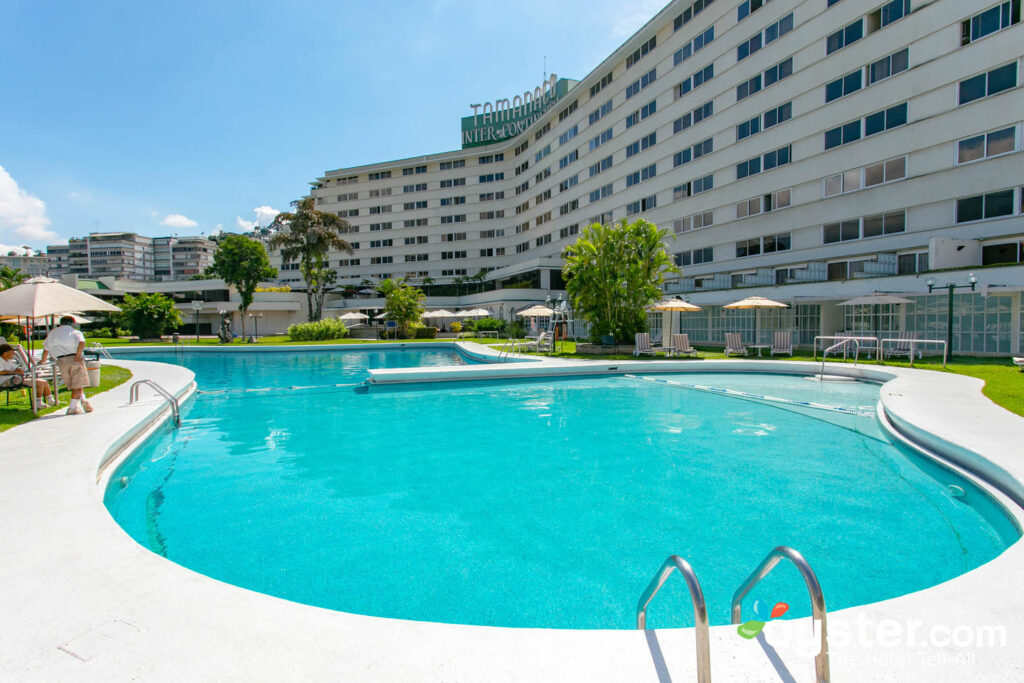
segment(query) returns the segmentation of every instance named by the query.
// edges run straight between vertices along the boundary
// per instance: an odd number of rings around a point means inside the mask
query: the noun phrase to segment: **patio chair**
[[[652,357],[656,355],[656,350],[652,347],[649,333],[635,333],[635,346],[633,354],[636,357],[645,354],[651,355]]]
[[[791,332],[787,331],[776,331],[774,335],[770,351],[770,355],[782,354],[793,355],[793,348],[791,338]]]
[[[697,351],[690,344],[687,333],[672,334],[672,348],[671,353],[673,356],[684,355],[697,357]]]
[[[726,333],[725,336],[726,340],[725,351],[725,356],[738,355],[747,356],[749,352],[742,342],[740,333]]]
[[[541,351],[550,350],[551,345],[547,331],[542,331],[536,339],[524,342],[522,346],[524,350],[531,351]]]
[[[614,354],[616,347],[616,341],[613,335],[602,335],[600,338],[601,351],[603,356],[605,354],[607,349],[611,349]]]
[[[885,358],[906,356],[911,363],[915,352],[919,359],[923,357],[923,353],[919,347],[912,342],[918,337],[916,332],[906,332],[895,342],[886,346],[884,354]]]

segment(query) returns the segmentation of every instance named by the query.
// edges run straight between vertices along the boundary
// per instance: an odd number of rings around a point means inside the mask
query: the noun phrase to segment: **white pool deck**
[[[0,674],[4,681],[252,681],[319,680],[374,681],[694,681],[694,629],[592,631],[474,627],[367,617],[301,605],[218,582],[177,565],[139,546],[113,521],[102,504],[101,462],[122,449],[128,433],[136,434],[168,411],[143,388],[143,402],[128,406],[129,382],[93,399],[94,414],[71,417],[58,413],[0,433]],[[996,559],[964,575],[924,591],[828,614],[832,681],[1024,681],[1024,542],[1019,541]],[[980,393],[980,380],[920,370],[843,366],[837,371],[869,377],[894,377],[881,391],[885,411],[899,427],[989,477],[1009,495],[995,494],[1021,519],[1020,510],[1008,498],[1024,499],[1024,420],[994,405]],[[758,641],[743,640],[730,625],[710,629],[713,681],[813,681],[810,619],[772,621]],[[433,371],[461,377],[476,376],[713,370],[816,371],[818,364],[747,360],[721,361],[551,362],[446,368]],[[194,389],[194,374],[179,366],[137,361],[115,361],[133,371],[133,379],[150,378],[182,397]],[[419,371],[383,370],[372,373],[378,383],[414,379]],[[658,626],[656,600],[649,613],[649,625]],[[631,604],[640,596],[622,596]]]

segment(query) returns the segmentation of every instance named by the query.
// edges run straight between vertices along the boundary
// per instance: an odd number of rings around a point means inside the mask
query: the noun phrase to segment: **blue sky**
[[[92,231],[131,230],[149,235],[210,233],[220,227],[231,231],[257,220],[263,223],[309,189],[307,184],[326,170],[459,148],[459,118],[470,114],[469,104],[513,95],[540,85],[546,54],[548,71],[576,79],[586,75],[668,1],[586,0],[491,2],[444,0],[412,2],[233,2],[0,0],[4,39],[0,43],[4,98],[0,99],[0,254],[19,244],[41,247]]]

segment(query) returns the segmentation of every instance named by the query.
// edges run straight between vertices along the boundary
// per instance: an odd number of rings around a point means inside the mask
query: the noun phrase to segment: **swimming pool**
[[[898,596],[954,577],[995,557],[1020,534],[990,498],[959,476],[907,452],[871,431],[844,428],[778,407],[656,382],[620,377],[458,384],[358,393],[335,378],[357,379],[323,358],[295,360],[302,352],[240,360],[225,354],[183,354],[204,392],[185,407],[182,430],[164,429],[129,458],[113,476],[104,501],[115,518],[136,541],[171,560],[218,579],[288,599],[362,614],[468,624],[570,628],[631,628],[636,600],[666,555],[680,553],[695,566],[707,596],[712,623],[727,623],[731,593],[770,548],[785,543],[803,552],[819,575],[831,610]],[[802,396],[800,386],[836,405],[864,406],[877,399],[877,384],[818,384],[793,376],[695,374],[675,377],[770,395]],[[795,571],[782,566],[750,596],[768,604],[786,600],[793,616],[807,615],[805,592]],[[689,601],[680,583],[669,582],[648,615],[651,626],[692,625]],[[306,383],[319,389],[261,391]]]

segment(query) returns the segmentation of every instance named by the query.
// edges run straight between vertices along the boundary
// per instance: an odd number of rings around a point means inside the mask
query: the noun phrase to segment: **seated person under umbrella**
[[[25,370],[19,364],[15,358],[15,350],[11,345],[4,343],[0,345],[0,388],[7,388],[23,386],[27,388],[25,377]],[[36,379],[35,384],[35,394],[37,398],[36,409],[40,410],[47,405],[54,406],[58,403],[52,395],[50,387],[46,381]]]

